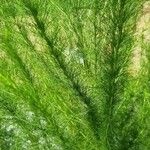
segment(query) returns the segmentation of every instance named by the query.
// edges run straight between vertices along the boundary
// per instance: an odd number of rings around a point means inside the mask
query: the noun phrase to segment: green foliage
[[[148,150],[150,147],[150,129],[148,125],[150,121],[150,106],[149,102],[150,96],[150,44],[141,39],[141,47],[143,54],[141,61],[140,71],[136,75],[132,75],[130,70],[133,57],[133,53],[136,39],[135,35],[137,23],[141,13],[142,7],[145,1],[137,0],[60,0],[2,0],[0,8],[1,31],[0,56],[0,142],[0,149],[5,150],[66,150]]]

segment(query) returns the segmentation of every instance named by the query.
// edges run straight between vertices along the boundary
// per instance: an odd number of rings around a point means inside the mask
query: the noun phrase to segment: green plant
[[[1,31],[0,58],[1,71],[0,76],[0,105],[2,145],[0,149],[36,149],[43,150],[47,149],[58,150],[139,150],[148,150],[149,145],[147,141],[149,136],[148,117],[150,113],[148,100],[150,96],[149,83],[149,52],[149,48],[145,46],[141,48],[147,52],[146,58],[143,59],[142,70],[137,76],[132,76],[130,72],[130,67],[134,45],[136,28],[137,23],[144,1],[136,0],[81,0],[43,0],[14,0],[10,1],[4,0],[0,7],[2,33]],[[7,132],[11,125],[13,132]],[[7,134],[11,134],[10,138],[7,142]],[[4,143],[9,144],[6,148]]]

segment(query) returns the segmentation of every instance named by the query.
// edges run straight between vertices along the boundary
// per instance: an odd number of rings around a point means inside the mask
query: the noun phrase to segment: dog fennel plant
[[[131,65],[136,38],[135,35],[138,20],[142,11],[142,6],[147,1],[139,0],[41,0],[1,0],[0,13],[1,40],[0,47],[0,150],[105,150],[148,150],[150,147],[150,132],[148,124],[150,120],[150,106],[149,102],[150,96],[150,59],[149,55],[150,51],[150,44],[141,38],[140,42],[143,55],[140,59],[140,70],[136,73],[132,73]]]

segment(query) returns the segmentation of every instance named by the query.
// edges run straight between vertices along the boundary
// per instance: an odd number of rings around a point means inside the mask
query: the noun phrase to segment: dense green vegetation
[[[141,0],[1,0],[0,13],[0,24],[1,30],[0,37],[1,41],[0,46],[0,150],[150,150],[150,129],[149,125],[150,117],[150,43],[144,39],[144,35],[135,36],[137,31],[137,24],[142,12],[143,5],[147,1]],[[140,48],[139,66],[137,71],[133,70],[136,66],[137,62],[133,61],[137,40]]]

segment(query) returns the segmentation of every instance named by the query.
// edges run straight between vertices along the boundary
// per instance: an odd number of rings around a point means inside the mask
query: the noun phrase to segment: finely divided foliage
[[[137,23],[141,14],[143,4],[147,1],[139,0],[10,0],[1,0],[0,13],[1,26],[0,61],[0,150],[86,150],[148,150],[150,147],[150,129],[148,125],[150,112],[150,106],[149,102],[150,96],[150,44],[142,37],[140,41],[142,53],[140,68],[136,76],[132,70],[132,59],[136,38],[135,36]]]

